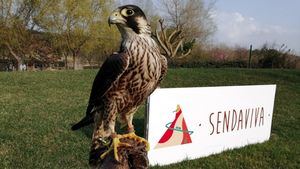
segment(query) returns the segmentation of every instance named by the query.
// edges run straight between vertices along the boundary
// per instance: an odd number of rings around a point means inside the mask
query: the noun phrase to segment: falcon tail
[[[94,106],[90,104],[89,104],[87,108],[86,115],[86,116],[77,123],[70,128],[74,131],[75,130],[77,130],[90,124],[94,122],[94,112],[93,108]]]

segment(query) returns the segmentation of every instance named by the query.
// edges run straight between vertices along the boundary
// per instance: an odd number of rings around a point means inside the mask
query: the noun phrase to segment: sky
[[[213,38],[213,42],[226,44],[230,46],[234,46],[238,45],[244,47],[249,47],[251,43],[254,48],[259,48],[265,43],[273,44],[274,43],[278,45],[277,48],[284,44],[289,48],[294,49],[295,54],[300,54],[300,0],[217,0],[212,15],[217,27],[217,30]]]

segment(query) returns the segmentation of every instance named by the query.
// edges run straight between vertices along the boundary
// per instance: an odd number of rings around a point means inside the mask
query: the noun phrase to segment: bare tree
[[[154,37],[155,36],[159,44],[162,48],[164,51],[167,58],[171,59],[176,57],[179,50],[180,50],[184,52],[181,52],[180,56],[178,56],[178,58],[182,58],[190,54],[191,50],[191,48],[190,48],[186,51],[183,51],[183,45],[183,40],[182,31],[179,27],[175,29],[168,33],[166,28],[164,25],[164,20],[162,19],[159,20],[160,32],[157,30],[156,29]]]
[[[214,1],[212,1],[206,5],[203,0],[162,0],[162,6],[166,12],[165,15],[167,23],[169,26],[182,31],[182,35],[185,42],[189,42],[195,39],[197,43],[205,43],[208,39],[211,34],[215,31],[215,25],[211,17],[212,10],[214,6]]]

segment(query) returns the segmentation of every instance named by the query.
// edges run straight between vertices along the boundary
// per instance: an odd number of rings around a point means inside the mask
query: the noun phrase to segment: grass
[[[20,72],[0,73],[0,169],[23,168],[88,168],[88,156],[91,139],[91,126],[76,132],[70,130],[71,124],[78,121],[84,114],[85,109],[92,81],[97,71],[93,70],[77,71],[37,72]],[[217,168],[300,168],[300,71],[294,70],[261,70],[231,69],[170,69],[161,87],[184,87],[207,86],[236,85],[261,84],[277,84],[277,89],[273,119],[271,139],[265,143],[253,145],[207,157],[162,167],[158,166],[151,167],[156,169]],[[143,106],[135,116],[135,123],[138,128],[138,134],[143,135]]]

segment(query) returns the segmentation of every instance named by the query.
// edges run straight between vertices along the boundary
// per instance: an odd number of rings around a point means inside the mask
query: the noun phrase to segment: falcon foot
[[[113,136],[113,138],[110,148],[99,157],[102,159],[104,159],[112,150],[114,153],[115,160],[119,162],[118,148],[128,148],[133,147],[130,144],[126,143],[119,142],[121,141],[119,140],[125,136],[119,135],[115,135],[117,136]]]
[[[133,132],[123,135],[123,137],[125,140],[128,139],[134,141],[137,146],[145,146],[146,151],[149,151],[150,147],[148,141],[145,139],[136,135],[134,132]]]
[[[149,151],[149,144],[147,140],[143,138],[138,136],[134,133],[132,131],[132,133],[121,135],[119,135],[113,136],[113,139],[109,149],[100,156],[101,159],[104,159],[112,150],[114,153],[114,157],[116,161],[120,162],[120,160],[119,156],[123,157],[122,156],[123,152],[119,152],[121,149],[121,151],[126,149],[128,150],[134,147],[145,147],[145,151]]]

